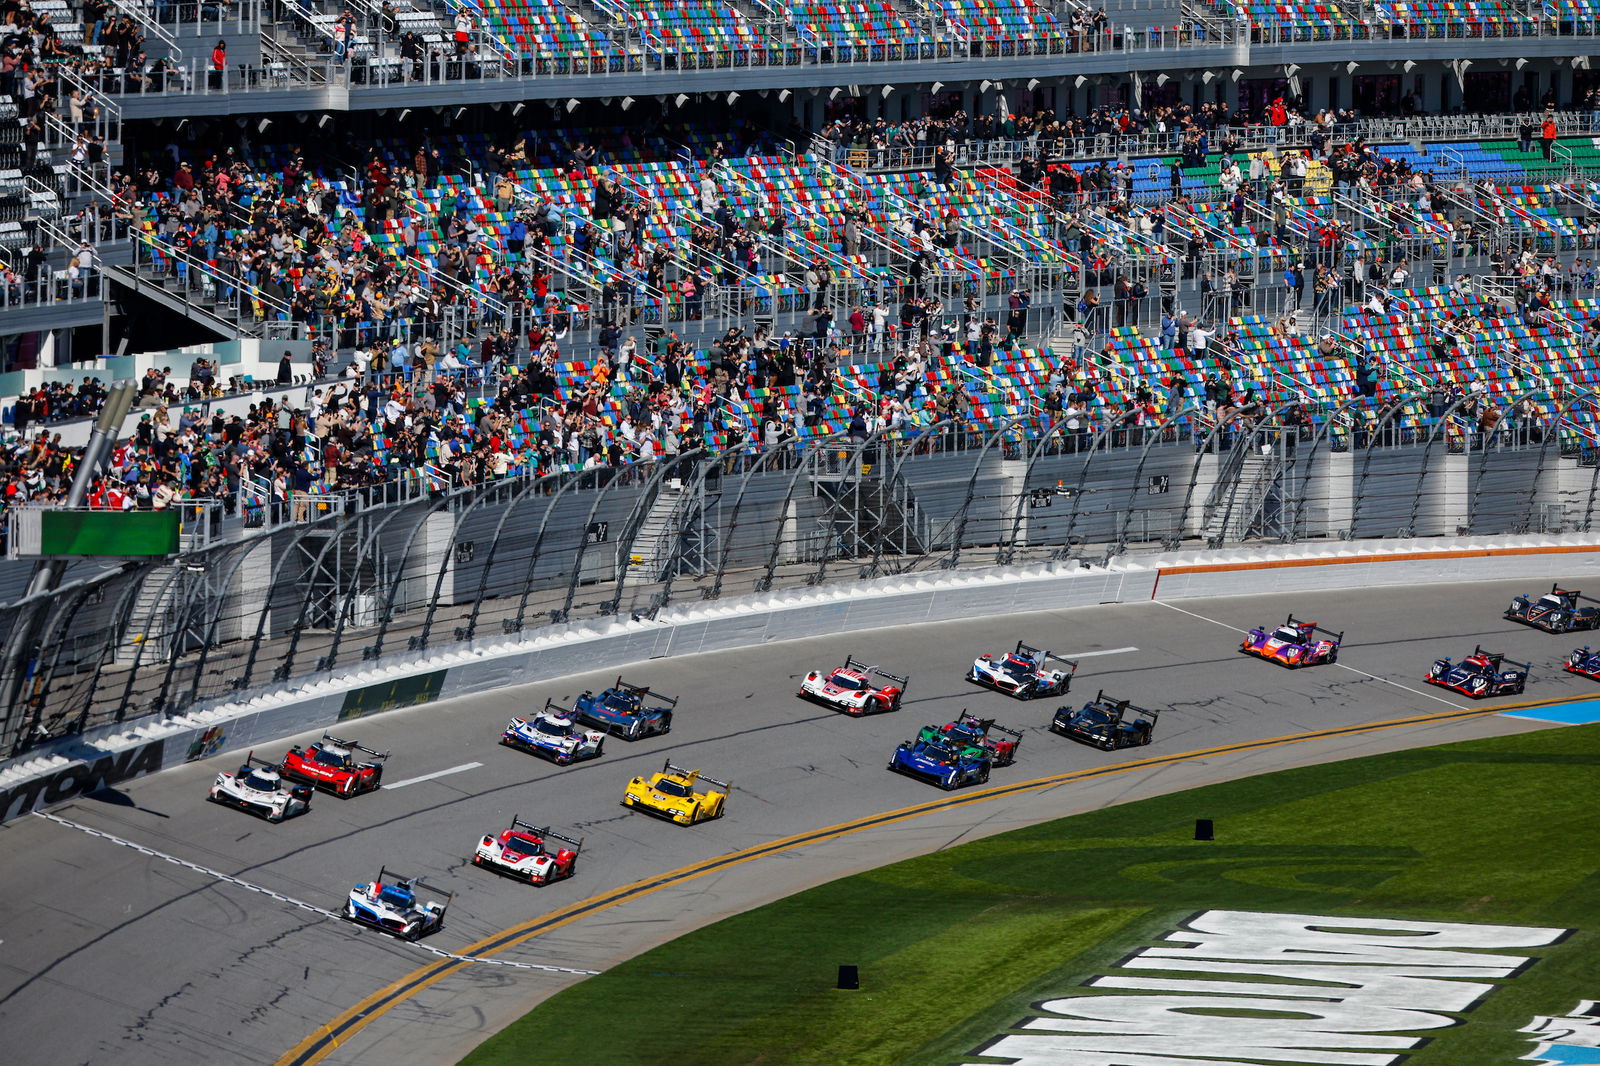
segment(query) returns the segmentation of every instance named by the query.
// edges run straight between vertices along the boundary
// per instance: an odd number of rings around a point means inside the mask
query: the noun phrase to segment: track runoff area
[[[393,753],[382,791],[343,802],[319,794],[309,815],[276,826],[202,802],[211,777],[239,760],[220,756],[51,811],[59,820],[24,818],[1,829],[9,853],[30,858],[0,867],[0,890],[21,903],[0,948],[0,1030],[12,1037],[8,1062],[212,1063],[224,1055],[259,1062],[449,1062],[553,993],[686,931],[836,878],[1063,816],[1287,767],[1443,741],[1537,729],[1540,723],[1506,715],[1563,715],[1600,688],[1559,668],[1580,638],[1550,636],[1500,618],[1511,595],[1543,588],[1489,584],[1124,605],[896,629],[626,666],[622,675],[680,699],[671,734],[630,745],[613,739],[600,759],[562,768],[495,744],[508,716],[611,683],[617,670],[365,719],[344,731]],[[951,721],[965,708],[1023,730],[1018,759],[981,787],[948,794],[883,769],[892,749],[923,725]],[[1241,901],[1181,897],[1190,877],[1157,872],[1134,879],[1164,889],[1090,943],[1030,941],[1035,976],[1083,957],[1113,960],[1176,931],[1194,910],[1255,910],[1261,874],[1244,871],[1220,879],[1250,888]],[[382,865],[416,874],[455,893],[444,929],[414,946],[332,918],[353,883],[370,880]],[[473,845],[517,816],[585,838],[575,878],[537,889],[469,867]],[[625,782],[670,760],[734,782],[725,818],[685,829],[619,807]],[[962,676],[976,654],[1008,650],[1019,639],[1080,659],[1079,673],[1067,698],[1023,703],[968,684]],[[856,720],[794,698],[806,670],[841,665],[847,654],[911,676],[902,711]],[[1080,703],[1100,691],[1163,711],[1152,745],[1108,754],[1046,732],[1057,703]],[[1478,705],[1420,681],[1435,657],[1468,655],[1480,643],[1534,666],[1526,696]],[[1242,631],[1292,614],[1346,632],[1338,663],[1293,672],[1237,654]],[[951,1036],[990,1002],[967,986],[958,1017],[917,1015],[923,1040],[951,1037],[939,1061],[958,1061],[1007,1029]],[[1499,907],[1481,905],[1465,922],[1578,930],[1545,944],[1537,973],[1586,932],[1582,920],[1503,922]],[[1375,913],[1315,894],[1326,907],[1278,902],[1273,913],[1342,914],[1382,921],[1420,918],[1401,900]],[[830,970],[865,954],[820,926],[810,959]],[[1175,830],[1169,817],[1156,826],[1119,825],[1131,848]],[[663,976],[678,992],[651,988],[653,1002],[698,995],[705,982]],[[1331,885],[1347,875],[1314,865],[1287,880]],[[1131,812],[1187,809],[1188,798],[1115,809]],[[1360,1052],[1375,1061],[1404,1061],[1385,1046]],[[1228,846],[1228,810],[1208,808]],[[1462,796],[1459,824],[1483,815]],[[1539,1012],[1561,1014],[1574,1004],[1539,1003]],[[1350,872],[1352,884],[1369,889],[1372,873]],[[723,1014],[735,989],[710,999]],[[1065,987],[1039,990],[1044,999],[1074,994]],[[861,1002],[885,999],[869,982]],[[1584,998],[1581,980],[1560,995]]]

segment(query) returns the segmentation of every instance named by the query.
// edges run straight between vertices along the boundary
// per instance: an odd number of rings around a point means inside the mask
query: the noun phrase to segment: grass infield
[[[951,1063],[1017,1022],[1037,1000],[1084,991],[1078,986],[1198,910],[1211,908],[1565,927],[1575,931],[1481,1003],[1403,1062],[1409,1066],[1513,1063],[1533,1046],[1518,1030],[1538,1014],[1567,1014],[1579,998],[1600,998],[1600,725],[1547,730],[1278,772],[1056,820],[836,881],[700,929],[562,992],[472,1052],[462,1066],[520,1066],[537,1063],[817,1066]],[[833,988],[839,963],[858,964],[863,989],[846,993]],[[1216,843],[1192,841],[1195,818],[1216,820]]]

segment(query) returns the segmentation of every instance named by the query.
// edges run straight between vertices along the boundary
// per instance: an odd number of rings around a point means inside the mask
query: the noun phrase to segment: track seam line
[[[148,847],[126,839],[46,812],[34,811],[33,815],[123,847],[267,897],[290,906],[341,922],[346,919],[340,914],[242,879]],[[418,942],[396,938],[399,942],[454,963],[472,963],[583,976],[596,975],[596,971],[484,957],[476,957],[456,954]]]

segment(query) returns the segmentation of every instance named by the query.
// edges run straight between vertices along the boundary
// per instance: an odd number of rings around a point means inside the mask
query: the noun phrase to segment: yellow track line
[[[1461,708],[1425,715],[1243,742],[1064,773],[941,799],[771,841],[646,878],[570,905],[478,941],[458,953],[465,956],[494,954],[593,914],[668,887],[773,854],[932,813],[1081,780],[1199,760],[1205,758],[1329,738],[1503,713],[1508,711],[1576,701],[1573,696],[1504,706]],[[275,1062],[275,1066],[314,1066],[336,1050],[340,1043],[394,1007],[468,964],[461,960],[443,960],[421,968],[366,997],[311,1033]]]

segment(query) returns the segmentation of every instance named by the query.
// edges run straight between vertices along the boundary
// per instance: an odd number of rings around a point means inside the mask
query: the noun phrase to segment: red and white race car
[[[486,835],[481,838],[472,860],[474,865],[491,869],[540,885],[567,878],[573,875],[582,840],[558,833],[547,827],[538,827],[514,817],[510,827],[497,835]],[[553,855],[549,850],[551,840],[559,841],[571,847],[557,846]]]
[[[280,771],[284,777],[306,782],[342,798],[376,790],[380,787],[383,771],[382,761],[389,757],[389,753],[375,751],[354,741],[337,738],[324,734],[321,740],[303,748],[296,744],[281,760]],[[357,751],[371,757],[365,762],[355,756]]]
[[[799,692],[801,697],[825,704],[851,715],[862,715],[899,710],[909,675],[896,675],[847,656],[845,666],[829,671],[810,671],[803,680]]]

